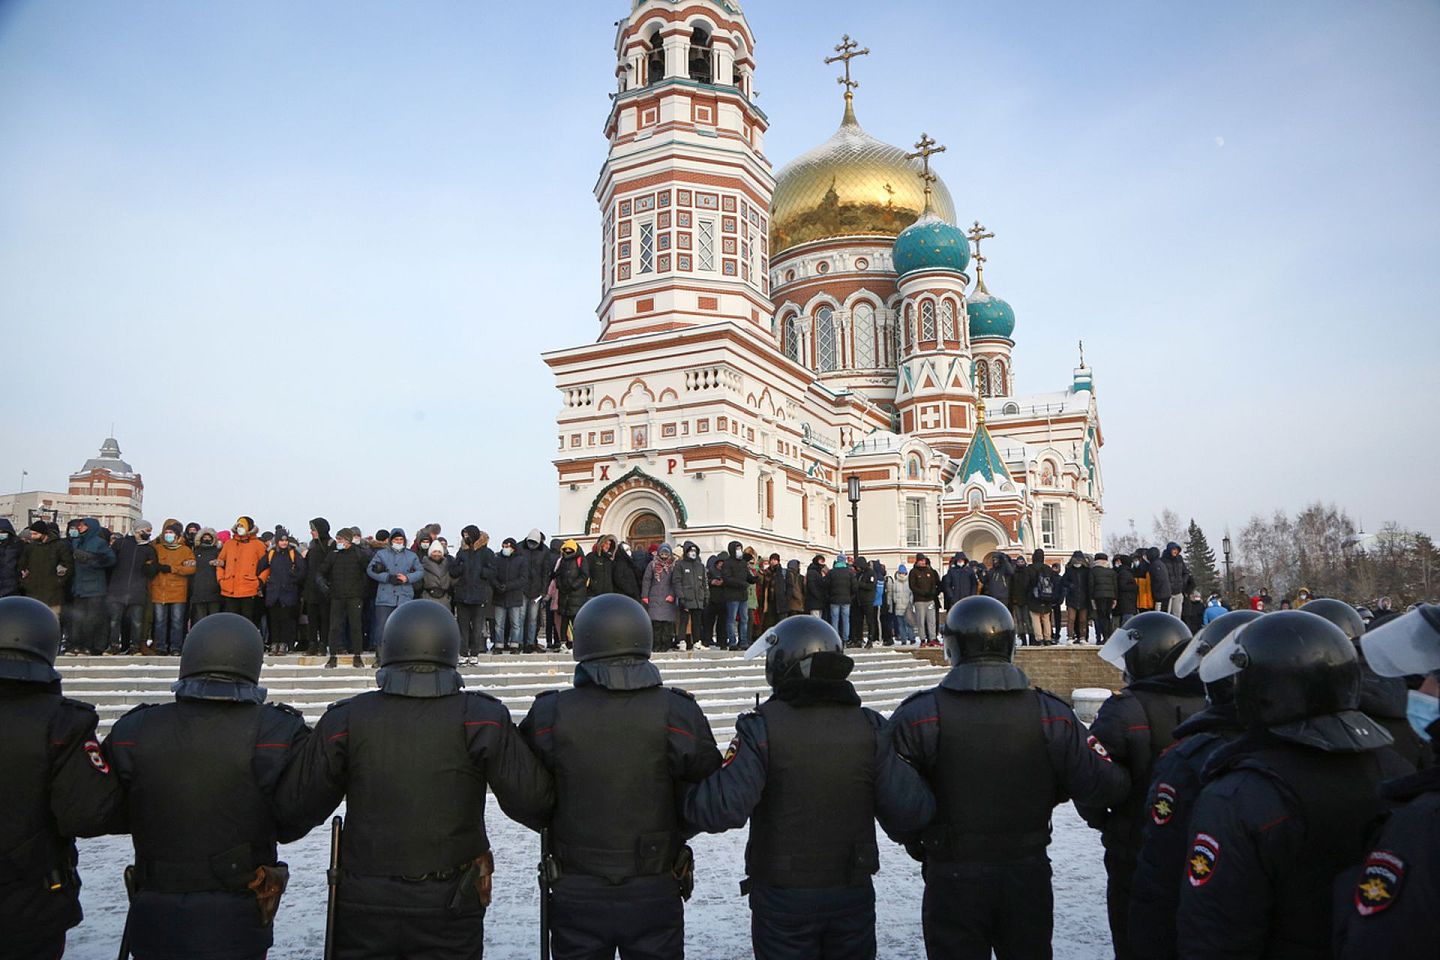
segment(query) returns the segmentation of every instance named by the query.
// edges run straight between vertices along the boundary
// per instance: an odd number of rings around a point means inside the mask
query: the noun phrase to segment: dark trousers
[[[558,636],[558,643],[569,646],[572,642],[572,629],[574,617],[560,611],[556,612]]]
[[[238,614],[249,620],[259,629],[261,625],[261,617],[263,610],[256,597],[223,597],[221,603],[222,612]]]
[[[752,915],[752,942],[756,960],[874,960],[877,953],[874,887],[868,883],[857,887],[833,889],[776,889],[754,886],[750,896]]]
[[[1028,644],[1038,639],[1033,636],[1028,609],[1022,602],[1021,604],[1011,604],[1012,616],[1016,625],[1017,636],[1023,643]],[[1048,637],[1043,639],[1048,641]]]
[[[197,601],[190,604],[190,623],[192,627],[206,617],[221,612],[219,601]]]
[[[700,608],[691,609],[682,607],[677,610],[677,617],[675,635],[677,642],[684,642],[687,649],[692,649],[696,638],[702,627],[702,612]]]
[[[460,656],[472,657],[484,652],[487,646],[486,615],[489,608],[477,604],[455,603],[455,611],[459,626],[461,638]]]
[[[556,882],[553,893],[551,946],[555,960],[613,960],[618,949],[621,960],[680,960],[684,955],[684,911],[676,881],[668,876],[635,878],[618,885],[584,875],[570,875]]]
[[[37,940],[33,939],[18,940],[7,937],[5,941],[0,942],[0,960],[60,960],[65,950],[65,933]]]
[[[539,616],[543,619],[546,645],[552,647],[556,645],[556,625],[555,611],[552,609],[548,595],[539,602]]]
[[[992,949],[997,960],[1048,960],[1052,957],[1053,901],[1050,864],[1044,856],[1022,861],[993,864],[926,864],[922,920],[928,960],[990,960]]]
[[[857,641],[863,640],[872,644],[880,639],[880,633],[878,621],[879,609],[872,603],[856,604],[852,615],[853,631]]]
[[[447,906],[458,894],[455,880],[409,882],[390,878],[366,877],[344,874],[341,881],[341,890],[349,883],[353,900],[341,900],[336,907],[336,960],[481,960],[484,944],[484,910],[471,892],[456,910]]]
[[[298,619],[300,608],[296,606],[277,606],[268,607],[270,627],[270,639],[273,650],[284,652],[295,648],[297,644]]]
[[[674,643],[674,632],[675,626],[673,622],[652,620],[652,646],[655,651],[670,650]]]
[[[108,600],[107,605],[109,616],[110,647],[124,651],[139,651],[143,645],[142,633],[145,604],[113,600]]]
[[[341,653],[358,654],[363,640],[362,625],[363,602],[360,598],[354,599],[334,599],[330,600],[328,646],[329,656],[337,656]]]
[[[1108,919],[1112,936],[1112,943],[1116,960],[1132,960],[1137,956],[1131,947],[1128,933],[1131,886],[1137,865],[1137,855],[1132,851],[1106,849],[1103,861],[1107,872],[1106,898]]]
[[[318,651],[326,647],[329,639],[329,600],[323,597],[307,600],[304,605],[304,612],[308,622],[302,632],[302,642],[311,650]]]
[[[1113,631],[1112,615],[1115,604],[1114,599],[1098,599],[1094,601],[1094,614],[1097,631],[1097,642],[1102,643],[1107,640]]]

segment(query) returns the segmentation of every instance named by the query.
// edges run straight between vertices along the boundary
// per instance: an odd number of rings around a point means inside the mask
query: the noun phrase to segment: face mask
[[[201,546],[211,546],[214,544],[214,540],[210,537],[206,537],[201,540]]]
[[[350,547],[350,543],[343,541],[337,541],[336,545],[336,549],[342,551],[347,549]]]
[[[686,552],[686,557],[693,560],[698,558],[698,551],[691,550]]]
[[[1423,693],[1418,690],[1408,691],[1407,718],[1412,728],[1425,740],[1431,740],[1426,729],[1440,718],[1440,700],[1435,696]]]
[[[166,533],[163,538],[166,544],[173,544],[177,538],[174,533]]]
[[[468,546],[474,542],[474,538],[469,535],[464,535],[462,538],[463,543]]]
[[[152,534],[148,531],[137,532],[137,539],[141,542],[147,542],[150,538]]]
[[[247,528],[242,525],[238,525],[233,529],[233,533],[237,536],[244,537],[248,532]]]
[[[391,546],[392,550],[396,552],[402,552],[405,548],[404,543],[392,543]]]
[[[742,555],[742,551],[738,549],[731,552],[734,559],[741,559]]]
[[[429,541],[422,541],[420,544],[422,551],[427,551],[432,543]]]
[[[67,531],[67,537],[71,539],[78,539],[81,535],[79,529],[72,528]]]
[[[501,552],[503,556],[508,557],[512,556],[514,550],[510,547],[506,546],[507,547],[503,547]]]

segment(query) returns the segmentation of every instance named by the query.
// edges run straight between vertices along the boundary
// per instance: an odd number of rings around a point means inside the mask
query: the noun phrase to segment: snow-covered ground
[[[1067,804],[1056,810],[1051,854],[1055,876],[1055,957],[1059,960],[1099,960],[1111,956],[1104,900],[1105,884],[1100,841]],[[747,829],[718,836],[700,835],[693,843],[697,864],[697,889],[687,908],[687,953],[696,960],[739,960],[753,955],[749,946],[749,913],[746,900],[738,894]],[[538,954],[538,892],[534,878],[539,846],[537,835],[506,819],[492,800],[487,811],[487,827],[495,853],[494,900],[486,921],[486,957],[490,960],[518,960]],[[113,960],[124,921],[123,866],[131,861],[132,851],[127,837],[108,837],[80,842],[85,922],[70,934],[66,960]],[[276,943],[269,960],[317,960],[322,953],[326,898],[324,874],[328,859],[328,827],[320,827],[300,841],[282,848],[281,857],[291,865],[291,883],[276,922]],[[921,884],[919,866],[881,834],[882,870],[876,878],[879,958],[903,960],[924,957],[920,920]]]

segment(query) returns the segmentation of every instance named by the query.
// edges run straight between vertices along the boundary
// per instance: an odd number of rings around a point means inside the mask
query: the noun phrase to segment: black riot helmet
[[[459,665],[460,631],[455,616],[441,604],[433,600],[421,599],[400,604],[386,622],[380,645],[379,665],[383,667],[402,664],[426,664],[454,668]]]
[[[0,679],[50,683],[60,678],[53,668],[62,634],[59,621],[49,607],[32,597],[10,596],[0,599]]]
[[[230,613],[218,613],[207,616],[198,622],[185,638],[181,658],[179,676],[181,680],[198,677],[212,677],[258,684],[264,656],[264,647],[260,632],[251,621],[241,615]]]
[[[1111,636],[1099,652],[1102,659],[1124,670],[1131,680],[1142,680],[1171,674],[1185,646],[1192,638],[1191,630],[1178,618],[1163,611],[1149,611],[1133,617]]]
[[[1302,609],[1305,612],[1322,617],[1340,628],[1353,643],[1357,643],[1366,631],[1366,625],[1358,610],[1342,600],[1330,598],[1317,598],[1306,603]]]
[[[1355,646],[1338,626],[1319,616],[1300,610],[1268,614],[1229,634],[1200,664],[1200,676],[1207,684],[1232,675],[1235,679],[1235,697],[1240,719],[1250,726],[1273,726],[1358,709],[1361,673]]]
[[[990,661],[1013,662],[1016,637],[1014,620],[1008,608],[997,599],[984,595],[973,595],[960,600],[949,608],[941,632],[944,637],[947,657],[952,664],[974,661]]]
[[[645,608],[635,600],[620,594],[606,594],[587,600],[573,620],[573,658],[579,662],[621,657],[632,657],[649,660],[652,652],[653,628]]]
[[[785,618],[762,637],[768,644],[763,648],[766,658],[766,680],[773,689],[784,683],[800,680],[845,680],[854,667],[854,661],[844,654],[844,644],[835,629],[826,621],[816,617],[798,616]],[[747,657],[755,655],[747,650]],[[754,651],[760,652],[758,643]]]
[[[1175,664],[1174,673],[1179,678],[1188,677],[1196,672],[1205,656],[1234,631],[1263,615],[1259,610],[1242,609],[1227,612],[1206,625],[1201,630],[1185,648]],[[1234,701],[1234,684],[1232,678],[1226,677],[1205,685],[1207,699],[1212,704],[1228,704]]]

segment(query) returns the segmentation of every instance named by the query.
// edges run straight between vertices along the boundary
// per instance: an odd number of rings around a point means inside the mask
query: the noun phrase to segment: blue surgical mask
[[[1414,730],[1426,741],[1430,740],[1427,730],[1440,716],[1440,698],[1417,690],[1409,690],[1408,694],[1407,707],[1407,719]]]
[[[336,542],[335,546],[337,550],[341,550],[342,551],[348,549],[351,545],[347,542],[342,540]]]
[[[404,551],[405,547],[404,543],[392,543],[391,546],[392,550],[396,552],[400,552]]]
[[[73,539],[78,539],[81,535],[79,530],[75,528],[70,528],[67,532],[68,538]]]
[[[166,533],[164,536],[164,540],[167,544],[176,542],[177,536],[173,533]]]

